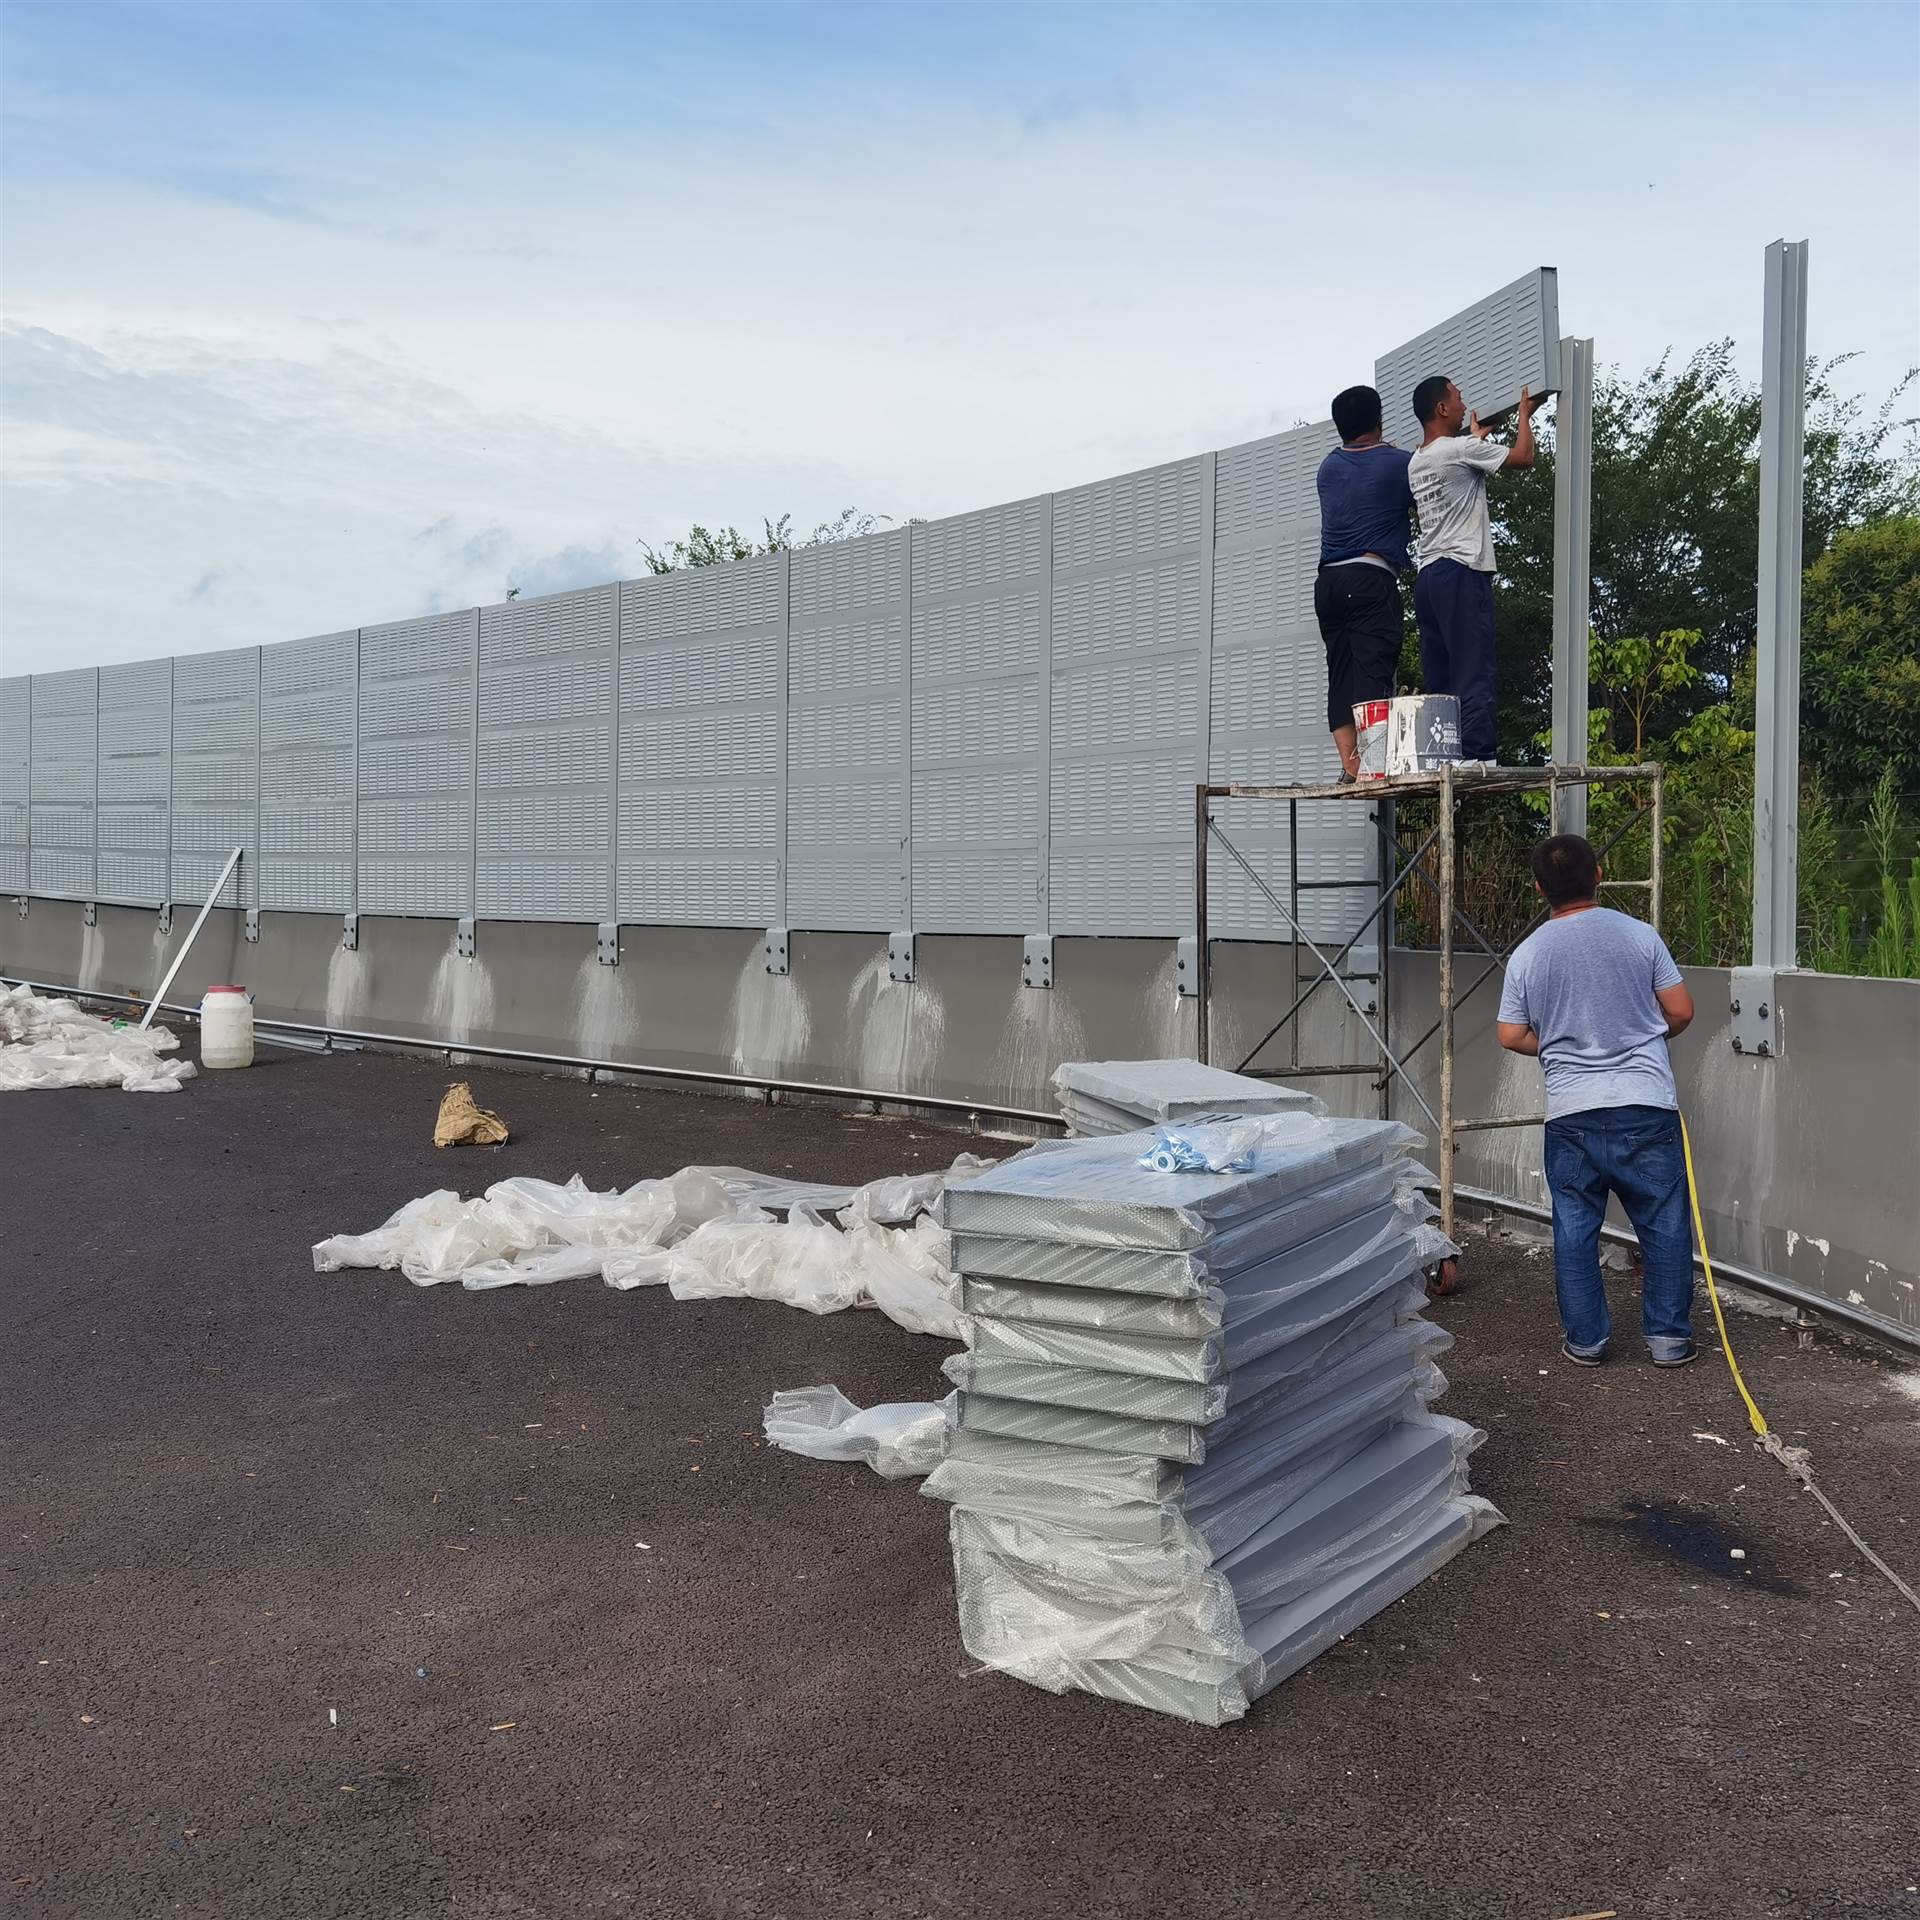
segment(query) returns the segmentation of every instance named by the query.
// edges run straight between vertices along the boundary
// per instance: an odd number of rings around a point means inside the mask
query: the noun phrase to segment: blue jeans
[[[1461,751],[1464,758],[1492,761],[1496,758],[1495,691],[1495,626],[1491,575],[1442,558],[1422,567],[1416,578],[1414,597],[1423,683],[1426,692],[1456,695],[1460,704]]]
[[[1692,1244],[1686,1176],[1678,1113],[1666,1108],[1632,1105],[1588,1110],[1546,1122],[1544,1167],[1552,1198],[1556,1291],[1568,1346],[1581,1355],[1598,1355],[1608,1343],[1611,1327],[1598,1256],[1600,1232],[1610,1192],[1618,1196],[1638,1237],[1643,1265],[1643,1332],[1654,1359],[1679,1358],[1691,1344]]]

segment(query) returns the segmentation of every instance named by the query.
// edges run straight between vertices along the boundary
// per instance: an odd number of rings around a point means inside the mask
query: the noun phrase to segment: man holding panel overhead
[[[1493,763],[1496,757],[1494,624],[1492,590],[1495,559],[1486,480],[1494,471],[1532,466],[1535,455],[1531,390],[1522,388],[1513,446],[1494,443],[1449,376],[1436,374],[1419,381],[1411,401],[1426,438],[1411,459],[1408,476],[1420,526],[1415,602],[1424,683],[1428,693],[1453,694],[1460,702],[1462,751],[1466,762]]]

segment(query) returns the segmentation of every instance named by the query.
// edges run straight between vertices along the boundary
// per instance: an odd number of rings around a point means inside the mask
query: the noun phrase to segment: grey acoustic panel
[[[476,912],[490,918],[599,922],[613,918],[614,734],[620,589],[610,585],[485,608],[481,611]]]
[[[1557,275],[1553,268],[1541,267],[1380,357],[1375,364],[1375,385],[1382,398],[1388,441],[1416,449],[1424,435],[1410,404],[1413,388],[1428,375],[1443,374],[1455,380],[1468,404],[1484,420],[1492,420],[1515,407],[1525,386],[1538,398],[1559,389]]]
[[[1051,500],[1042,497],[913,527],[911,796],[913,925],[929,932],[1026,932],[1045,928],[1044,844],[1045,646],[1050,608]]]
[[[170,845],[172,660],[163,659],[99,668],[98,696],[97,857],[95,896],[98,900],[136,905],[164,905],[170,898]]]
[[[97,747],[97,669],[85,668],[32,677],[30,797],[30,886],[34,893],[58,897],[89,899],[93,897]]]
[[[1338,441],[1329,421],[1221,451],[1217,458],[1209,774],[1214,783],[1274,784],[1335,779],[1340,771],[1326,720],[1326,658],[1312,607],[1321,529],[1315,476],[1321,460]],[[1317,883],[1371,878],[1372,840],[1365,808],[1356,802],[1302,803],[1299,877]],[[1233,844],[1283,900],[1290,896],[1289,810],[1280,803],[1221,800],[1213,814]],[[1287,923],[1222,846],[1213,847],[1209,865],[1209,924],[1216,937],[1289,938]],[[1301,924],[1314,939],[1343,941],[1374,904],[1369,892],[1316,887],[1302,895]]]
[[[0,890],[24,894],[30,887],[29,837],[28,828],[31,794],[32,682],[27,675],[0,680]]]
[[[903,528],[792,554],[787,730],[788,859],[786,924],[816,929],[886,931],[913,925],[911,885],[909,531]]]
[[[345,913],[355,910],[358,632],[351,630],[263,647],[260,664],[260,848],[257,902],[263,909]]]
[[[357,897],[361,913],[448,917],[468,917],[472,909],[477,611],[466,610],[361,629],[359,646]]]
[[[783,597],[785,561],[776,555],[622,583],[619,602],[618,918],[628,922],[766,926],[780,920]]]
[[[1193,795],[1202,764],[1202,671],[1208,624],[1205,481],[1212,463],[1196,458],[1057,494],[1053,501],[1048,878],[1052,930],[1062,934],[1169,935],[1191,926]]]
[[[204,900],[234,846],[243,848],[243,860],[221,889],[217,904],[228,908],[257,906],[258,740],[259,648],[177,657],[173,663],[173,705],[171,894],[183,902]]]

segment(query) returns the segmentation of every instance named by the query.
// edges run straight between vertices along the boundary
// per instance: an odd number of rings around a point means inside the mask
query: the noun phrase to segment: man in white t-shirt
[[[1462,754],[1467,760],[1491,763],[1496,759],[1494,626],[1492,588],[1495,557],[1487,498],[1487,477],[1494,471],[1532,466],[1535,451],[1530,390],[1522,389],[1515,440],[1510,448],[1493,442],[1450,378],[1434,374],[1417,385],[1411,400],[1426,437],[1412,458],[1407,475],[1420,520],[1418,567],[1414,597],[1425,691],[1455,695],[1460,701]]]

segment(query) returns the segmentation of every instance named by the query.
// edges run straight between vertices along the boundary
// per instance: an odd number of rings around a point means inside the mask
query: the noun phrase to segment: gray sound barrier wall
[[[1431,374],[1445,374],[1457,384],[1469,407],[1487,422],[1515,408],[1524,386],[1538,399],[1558,390],[1560,383],[1557,273],[1542,266],[1376,360],[1374,384],[1382,397],[1387,439],[1398,446],[1419,447],[1424,433],[1410,404],[1414,385]]]
[[[1201,779],[1268,781],[1329,773],[1323,657],[1310,603],[1319,541],[1313,470],[1334,436],[1326,424],[1062,492],[816,548],[277,644],[0,683],[0,855],[14,890],[137,905],[201,899],[232,846],[247,855],[219,904],[277,911],[813,929],[1177,937],[1191,927],[1192,790]],[[1366,877],[1372,848],[1354,808],[1324,807],[1302,824],[1302,877]],[[1224,861],[1210,875],[1216,925],[1228,936],[1275,938],[1284,922]],[[1287,876],[1286,817],[1276,808],[1231,802],[1223,818],[1276,889]],[[1333,938],[1357,915],[1355,896],[1309,894],[1308,930]]]

